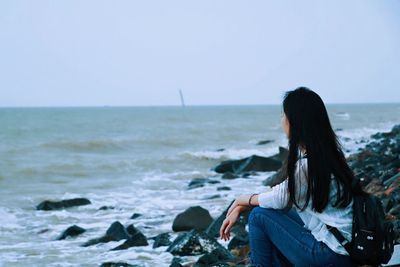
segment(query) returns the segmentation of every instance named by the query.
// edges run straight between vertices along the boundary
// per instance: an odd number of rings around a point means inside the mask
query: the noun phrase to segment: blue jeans
[[[355,266],[351,261],[349,256],[338,254],[331,250],[325,243],[316,240],[309,230],[305,228],[303,222],[294,208],[280,210],[257,207],[251,211],[248,224],[249,226],[250,256],[251,266],[261,267],[268,266],[336,266],[344,267],[349,266]]]

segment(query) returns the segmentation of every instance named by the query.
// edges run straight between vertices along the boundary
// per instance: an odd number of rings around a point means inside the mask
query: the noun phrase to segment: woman
[[[227,241],[230,237],[230,230],[238,218],[241,212],[252,208],[249,218],[250,259],[252,266],[353,266],[348,253],[344,248],[328,230],[326,225],[336,227],[347,240],[351,240],[352,222],[352,193],[351,186],[354,176],[346,161],[339,142],[333,130],[324,104],[320,96],[308,88],[300,87],[285,94],[283,103],[282,126],[289,142],[289,152],[285,167],[285,180],[268,191],[260,194],[246,195],[239,196],[232,204],[222,225],[220,231],[221,238]]]

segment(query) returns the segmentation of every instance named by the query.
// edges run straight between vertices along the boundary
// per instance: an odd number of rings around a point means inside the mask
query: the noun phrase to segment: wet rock
[[[365,191],[371,194],[379,194],[383,192],[384,190],[384,188],[380,180],[376,179],[372,179],[364,188],[364,192]]]
[[[76,225],[74,225],[72,226],[67,228],[61,235],[57,240],[63,240],[67,238],[68,237],[74,237],[79,235],[85,232],[86,231],[85,229],[80,227]]]
[[[276,173],[266,178],[262,183],[264,186],[268,186],[272,187],[284,181],[285,177],[284,175],[283,168],[280,168]]]
[[[93,245],[100,243],[104,243],[112,241],[119,241],[123,239],[128,239],[130,236],[125,228],[120,222],[116,221],[108,228],[105,235],[99,238],[92,239],[83,244],[84,248],[85,247]]]
[[[400,216],[400,203],[396,205],[389,210],[388,213],[397,217],[398,219]]]
[[[240,177],[245,178],[247,178],[251,176],[256,176],[257,174],[257,172],[253,171],[250,171],[242,173]]]
[[[258,141],[256,145],[265,145],[270,143],[274,141],[272,140],[261,140],[259,141]]]
[[[201,199],[205,200],[216,199],[221,197],[221,195],[219,194],[214,194],[216,195],[207,196]]]
[[[231,266],[226,262],[228,261],[232,261],[235,259],[234,258],[230,252],[226,249],[222,247],[223,248],[219,248],[215,249],[209,253],[207,253],[200,257],[196,263],[195,262],[194,267],[200,267],[219,266]]]
[[[231,188],[227,186],[223,186],[221,187],[217,187],[217,191],[230,191],[231,189]]]
[[[384,181],[384,186],[389,186],[395,182],[399,180],[400,180],[400,172],[395,175]]]
[[[108,210],[113,209],[116,207],[110,206],[103,206],[98,209],[100,210]]]
[[[287,148],[279,146],[279,153],[272,156],[272,157],[270,158],[275,159],[282,162],[282,163],[287,159],[289,152]]]
[[[135,265],[129,264],[125,262],[105,262],[100,265],[100,267],[139,267],[139,265]]]
[[[126,229],[126,231],[129,235],[127,240],[122,244],[112,249],[113,251],[118,250],[122,250],[127,249],[131,247],[143,246],[147,246],[148,244],[147,239],[144,234],[131,224]]]
[[[209,184],[213,184],[220,183],[219,181],[215,180],[213,180],[205,178],[195,178],[190,181],[188,185],[188,189],[191,189],[203,187],[208,183]]]
[[[38,210],[47,210],[45,211],[51,210],[55,210],[73,207],[75,206],[79,206],[91,204],[91,203],[88,199],[84,198],[73,198],[75,199],[70,199],[58,201],[51,201],[47,200],[40,203],[36,208]]]
[[[287,158],[288,152],[287,148],[279,147],[279,153],[273,156],[269,157],[262,157],[255,155],[243,159],[237,160],[232,160],[224,161],[213,169],[219,173],[227,173],[229,172],[233,174],[238,174],[251,171],[255,172],[260,171],[276,171],[282,166],[282,162]]]
[[[43,229],[37,232],[37,234],[42,234],[47,232],[50,230],[47,228],[45,229]]]
[[[154,238],[153,248],[155,248],[163,246],[167,246],[171,245],[172,241],[170,239],[170,234],[168,233],[163,233],[161,234],[160,234],[155,237]]]
[[[217,248],[224,248],[216,240],[205,233],[196,230],[192,230],[189,232],[180,234],[172,243],[168,248],[167,251],[174,255],[185,256],[198,255],[210,252]]]
[[[255,155],[242,159],[238,160],[233,160],[223,161],[213,169],[218,173],[231,172],[235,174],[238,174],[249,171],[258,171],[262,172],[269,171],[275,171],[279,169],[282,165],[281,161],[271,157],[263,157]]]
[[[202,187],[204,187],[207,181],[207,179],[205,178],[195,178],[190,181],[188,185],[188,189],[192,189]]]
[[[205,209],[199,206],[194,206],[196,207],[191,207],[176,216],[173,222],[172,228],[174,232],[181,231],[185,231],[193,229],[200,230],[205,230],[213,220],[209,212]]]
[[[239,178],[239,175],[237,175],[229,171],[227,172],[225,172],[222,176],[221,178],[224,179],[230,180],[234,179]]]
[[[120,250],[124,250],[132,247],[145,246],[147,246],[148,245],[147,240],[143,239],[129,238],[122,244],[110,250],[113,251]]]
[[[135,219],[141,216],[142,216],[142,214],[136,213],[135,213],[129,218],[131,219]]]
[[[182,267],[184,266],[180,263],[182,263],[182,259],[181,259],[178,257],[174,257],[169,267]]]
[[[241,247],[246,246],[249,244],[249,238],[248,233],[245,229],[245,225],[243,224],[237,224],[232,228],[232,232],[234,235],[234,236],[230,241],[228,245],[228,250],[230,250],[237,249]]]

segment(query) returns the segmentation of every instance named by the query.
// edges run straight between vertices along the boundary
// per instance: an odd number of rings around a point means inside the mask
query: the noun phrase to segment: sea
[[[177,214],[192,206],[200,206],[207,209],[215,219],[237,195],[265,191],[262,181],[274,172],[269,172],[232,180],[223,180],[212,169],[223,160],[238,159],[252,155],[269,156],[277,153],[279,146],[287,147],[287,140],[281,125],[281,105],[264,105],[232,106],[87,107],[0,108],[0,266],[98,266],[104,262],[125,262],[139,266],[169,266],[173,256],[166,251],[166,247],[152,248],[152,241],[146,246],[117,251],[109,251],[124,241],[111,242],[88,247],[80,246],[86,241],[103,235],[112,222],[119,221],[125,225],[133,224],[148,237],[169,231],[173,240],[178,234],[172,232],[172,222]],[[327,108],[332,125],[340,139],[346,155],[353,153],[370,142],[369,136],[377,132],[388,131],[396,124],[400,124],[400,104],[328,104]],[[35,206],[45,200],[62,200],[76,197],[87,197],[93,204],[56,211],[38,211]],[[66,228],[75,224],[88,230],[77,237],[60,241],[56,240]],[[188,190],[188,183],[192,178],[216,178],[222,183]],[[217,191],[218,186],[229,186],[231,191]],[[194,261],[197,257],[182,257],[186,262]],[[261,140],[272,140],[264,145],[257,145]],[[135,219],[130,219],[133,213],[143,214]]]

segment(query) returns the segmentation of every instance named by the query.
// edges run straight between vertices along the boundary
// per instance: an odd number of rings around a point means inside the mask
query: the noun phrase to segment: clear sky
[[[265,0],[255,1],[212,0],[190,1],[153,0],[132,1],[66,0],[62,1],[2,0],[0,4],[0,106],[66,106],[119,105],[180,105],[178,89],[182,89],[187,105],[244,104],[280,104],[284,92],[301,85],[307,86],[316,91],[328,103],[400,102],[400,1],[394,0],[269,1]]]

